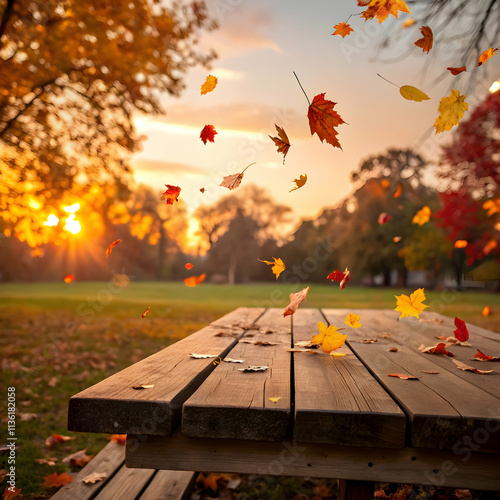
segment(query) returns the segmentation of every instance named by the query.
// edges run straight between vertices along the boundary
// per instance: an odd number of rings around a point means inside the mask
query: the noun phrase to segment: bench
[[[239,308],[199,331],[70,398],[68,428],[73,431],[127,434],[126,464],[128,468],[230,472],[339,478],[343,498],[373,498],[374,481],[418,484],[500,491],[500,376],[498,371],[484,375],[458,369],[449,356],[423,353],[417,347],[436,345],[438,336],[453,336],[453,320],[435,313],[422,313],[420,322],[416,317],[399,320],[397,311],[360,309],[362,328],[346,328],[348,340],[341,350],[347,355],[335,359],[327,354],[289,351],[297,341],[310,340],[320,320],[341,327],[349,310],[299,308],[293,315],[283,319],[282,309]],[[458,360],[485,371],[498,364],[470,361],[476,349],[496,356],[500,351],[500,335],[468,324],[472,347],[458,345],[449,348]],[[249,366],[268,366],[265,371],[245,373],[239,369]],[[405,381],[389,374],[408,374],[419,378]],[[198,360],[189,355],[193,353],[215,356]],[[245,362],[226,362],[228,358]],[[150,388],[133,389],[142,385]]]

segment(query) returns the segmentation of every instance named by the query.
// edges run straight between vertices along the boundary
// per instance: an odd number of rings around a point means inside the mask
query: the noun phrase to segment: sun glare
[[[489,92],[493,94],[499,90],[500,90],[500,80],[496,80],[498,81],[493,82],[489,89]]]
[[[52,227],[57,226],[57,225],[59,222],[59,218],[53,214],[49,214],[48,219],[42,223],[46,226]]]
[[[63,207],[63,210],[68,213],[73,214],[80,209],[80,205],[79,203],[75,203],[75,204],[68,206]]]
[[[80,222],[76,219],[74,213],[71,213],[65,221],[65,225],[64,229],[69,232],[73,234],[78,234],[81,230],[81,226]]]

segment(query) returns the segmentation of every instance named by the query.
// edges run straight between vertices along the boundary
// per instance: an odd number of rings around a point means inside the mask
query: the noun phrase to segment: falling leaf
[[[94,458],[94,455],[86,455],[86,449],[84,449],[69,455],[62,459],[62,463],[70,465],[73,467],[78,467],[82,468],[83,467]]]
[[[193,268],[193,264],[188,262],[188,263],[185,264],[185,268],[188,270],[192,269]]]
[[[278,133],[278,137],[273,137],[268,135],[278,148],[277,150],[279,153],[283,153],[283,164],[284,164],[286,156],[290,147],[291,146],[287,135],[284,129],[275,124],[276,129]]]
[[[154,388],[154,384],[148,384],[150,385],[142,384],[140,385],[132,386],[133,389],[138,390],[149,389]]]
[[[315,96],[308,110],[308,116],[311,134],[312,136],[315,132],[321,141],[321,142],[325,141],[335,147],[342,149],[337,137],[338,133],[335,127],[345,123],[338,113],[333,109],[336,103],[328,100],[324,99],[325,93],[322,93]]]
[[[340,284],[340,290],[343,290],[348,282],[350,277],[350,272],[346,266],[344,272],[340,272],[339,269],[335,269],[333,272],[328,275],[326,279],[328,279],[332,281],[338,281]]]
[[[361,13],[361,17],[366,20],[376,18],[380,24],[391,14],[397,18],[399,11],[410,14],[410,12],[407,6],[403,0],[371,0],[368,4],[362,0],[358,0],[358,5],[363,6],[368,5],[367,9]]]
[[[166,204],[169,205],[173,205],[176,200],[177,202],[181,191],[180,187],[167,184],[165,184],[166,188],[167,188],[165,192],[161,194],[160,198],[158,199],[163,200],[165,200]]]
[[[248,167],[256,163],[255,162],[250,164],[240,173],[232,174],[224,177],[223,180],[220,185],[222,187],[226,187],[230,190],[236,189],[241,183],[244,173]]]
[[[478,67],[482,65],[490,58],[498,52],[498,48],[489,48],[480,55],[477,66]]]
[[[384,178],[380,180],[380,182],[381,186],[385,189],[388,189],[390,186],[390,181],[388,179]]]
[[[118,287],[126,287],[130,284],[130,280],[127,275],[123,274],[115,274],[113,277],[113,284],[117,286]]]
[[[51,447],[56,444],[64,442],[75,439],[74,438],[74,437],[56,434],[52,434],[52,435],[48,437],[45,441],[45,445],[49,447]]]
[[[455,355],[449,351],[448,351],[444,348],[448,345],[445,343],[440,343],[434,346],[426,347],[422,345],[417,349],[421,352],[431,354],[446,355],[450,357],[454,357]]]
[[[421,91],[417,88],[409,85],[405,85],[400,87],[400,93],[405,99],[414,101],[418,102],[422,102],[424,100],[429,100],[430,98],[425,93]]]
[[[413,375],[399,374],[388,374],[388,376],[392,377],[396,377],[405,380],[417,380],[421,377],[411,376]]]
[[[424,26],[419,29],[423,37],[415,42],[414,43],[415,46],[422,48],[423,52],[428,52],[432,49],[433,43],[433,34],[432,29],[428,26]]]
[[[199,192],[200,191],[202,194],[207,190],[204,188],[200,188]]]
[[[415,216],[413,217],[412,222],[413,224],[417,224],[421,226],[426,223],[430,220],[431,212],[430,208],[428,206],[424,206],[422,209],[418,210]]]
[[[398,198],[401,196],[402,192],[402,184],[400,183],[398,183],[397,188],[393,196],[397,199]]]
[[[401,313],[399,318],[413,316],[418,318],[420,313],[428,306],[421,303],[426,299],[423,288],[419,288],[412,293],[409,298],[407,295],[403,294],[399,296],[394,296],[397,300],[397,307],[393,309]]]
[[[227,357],[223,359],[224,362],[231,363],[242,363],[245,361],[240,359],[235,359]]]
[[[112,251],[114,247],[122,242],[122,239],[117,239],[119,240],[116,240],[110,244],[108,246],[105,253],[105,257],[108,257],[109,255]]]
[[[44,477],[44,482],[42,486],[45,488],[59,487],[67,484],[73,481],[73,477],[65,473],[58,474],[56,472],[52,474]]]
[[[450,96],[442,98],[439,105],[438,110],[439,115],[434,124],[436,130],[435,134],[450,130],[453,126],[458,125],[459,121],[464,115],[465,111],[467,111],[469,106],[465,101],[466,96],[461,94],[458,90],[451,89]]]
[[[282,398],[280,397],[270,397],[269,400],[275,403],[276,403]]]
[[[466,71],[466,66],[461,66],[463,67],[447,67],[446,69],[450,71],[452,75],[456,76],[457,75],[461,73]]]
[[[422,373],[431,374],[439,374],[439,372],[435,371],[431,371],[421,370]]]
[[[469,243],[465,240],[456,240],[454,243],[454,248],[460,249],[462,248],[466,248],[468,244]]]
[[[343,38],[348,35],[352,32],[354,31],[351,27],[350,25],[345,22],[341,22],[334,26],[335,31],[331,34],[334,35],[339,35],[343,37]]]
[[[274,258],[273,256],[274,262],[258,259],[259,261],[267,264],[268,265],[273,266],[271,270],[276,277],[277,280],[279,276],[285,269],[285,265],[281,259],[282,258]]]
[[[186,286],[191,287],[195,287],[204,281],[206,277],[206,276],[205,272],[203,274],[195,276],[188,277],[184,279],[184,282]]]
[[[202,354],[190,353],[189,356],[196,359],[203,359],[212,358],[216,358],[219,356],[215,355],[206,354]]]
[[[55,466],[58,460],[57,457],[50,457],[46,458],[39,458],[35,459],[35,462],[39,464],[45,464],[51,466]]]
[[[402,237],[400,236],[397,236],[393,237],[393,242],[395,243],[399,243],[401,241]]]
[[[75,276],[73,274],[69,274],[69,275],[64,276],[63,281],[68,284],[74,281],[75,280]]]
[[[238,370],[238,371],[247,372],[251,372],[266,371],[268,368],[268,366],[248,366],[250,367],[239,369]]]
[[[214,126],[212,125],[205,125],[200,134],[200,138],[205,145],[206,145],[207,141],[214,143],[214,136],[218,134]]]
[[[479,361],[496,361],[494,362],[500,361],[500,357],[495,356],[487,355],[483,353],[478,349],[477,350],[477,354],[474,355],[473,359]]]
[[[393,347],[389,349],[388,348],[388,352],[398,352],[398,348],[397,347]]]
[[[321,344],[322,351],[328,354],[333,351],[343,346],[348,336],[337,332],[339,330],[333,325],[326,326],[325,324],[320,321],[318,325],[319,334],[312,337],[312,341],[317,344]]]
[[[214,90],[218,82],[218,78],[212,75],[209,75],[204,82],[201,87],[201,95],[204,95]]]
[[[464,342],[468,340],[469,338],[469,333],[466,325],[465,322],[457,317],[455,317],[454,323],[457,328],[454,332],[455,336],[460,342]]]
[[[106,473],[98,472],[93,472],[82,479],[82,481],[86,484],[94,484],[97,482],[102,481],[108,477]]]
[[[466,364],[457,360],[453,359],[452,361],[456,364],[458,369],[460,369],[464,371],[470,371],[474,373],[481,374],[486,374],[491,373],[495,370],[490,370],[484,371],[486,370],[480,370]]]
[[[346,317],[345,324],[354,328],[358,328],[363,325],[359,324],[360,316],[361,315],[356,315],[355,313],[348,313]]]
[[[412,18],[409,18],[402,23],[401,27],[402,29],[406,29],[412,26],[415,22],[416,21]]]
[[[283,317],[294,314],[300,304],[304,301],[306,301],[306,297],[310,287],[307,287],[302,290],[298,292],[293,293],[289,295],[290,304],[286,307],[283,313]]]
[[[288,192],[290,192],[294,191],[304,186],[307,181],[307,175],[305,174],[299,176],[299,179],[294,179],[293,182],[295,182],[296,186],[292,189]]]
[[[489,306],[485,306],[482,311],[482,315],[485,317],[489,316],[491,312],[490,308]]]
[[[492,239],[484,246],[482,252],[483,250],[484,255],[489,255],[493,249],[497,247],[498,245],[497,241],[496,241],[493,239]]]
[[[150,307],[149,307],[142,313],[141,318],[143,319],[149,312],[150,311]]]
[[[127,436],[126,434],[114,434],[110,436],[110,442],[114,442],[121,445],[125,445]]]
[[[385,224],[391,220],[393,218],[385,212],[383,212],[379,214],[378,219],[378,223],[381,225]]]

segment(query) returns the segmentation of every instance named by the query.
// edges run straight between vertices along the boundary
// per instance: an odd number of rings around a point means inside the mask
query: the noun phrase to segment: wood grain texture
[[[283,319],[282,310],[268,309],[258,321],[259,330],[248,330],[226,357],[244,360],[243,364],[222,362],[217,367],[198,389],[183,405],[182,424],[182,433],[189,436],[202,437],[282,441],[287,437],[290,424],[290,376],[291,353],[284,351],[291,346],[291,321],[289,317]],[[250,366],[268,366],[267,371],[246,373],[238,370]],[[245,342],[270,342],[278,345],[257,345]],[[270,397],[280,397],[276,403],[270,401]]]
[[[339,493],[338,500],[373,500],[375,491],[375,487],[374,482],[364,481],[339,480]]]
[[[141,491],[146,487],[155,472],[154,470],[146,469],[133,469],[122,466],[113,478],[107,483],[105,488],[101,490],[95,498],[95,500],[136,500]]]
[[[339,352],[346,352],[346,357],[334,358],[326,354],[294,353],[295,418],[294,427],[294,438],[298,441],[367,446],[403,448],[405,441],[406,418],[403,412],[346,345]],[[326,320],[317,309],[300,309],[293,315],[293,342],[311,339],[318,331],[317,322]],[[346,327],[345,333],[349,335],[352,328]],[[334,325],[338,327],[347,326],[338,322]]]
[[[182,404],[192,395],[214,368],[213,359],[194,359],[189,357],[189,353],[213,354],[217,356],[225,356],[238,339],[245,331],[246,326],[256,321],[263,312],[264,308],[239,308],[201,330],[81,392],[70,399],[68,417],[68,429],[74,431],[116,433],[142,433],[156,435],[169,435],[180,421]],[[135,390],[131,387],[141,384],[155,384],[153,389]]]
[[[169,469],[260,474],[305,476],[357,480],[420,484],[496,491],[500,490],[500,477],[498,473],[498,455],[471,452],[464,461],[464,456],[445,450],[432,450],[423,448],[385,449],[311,443],[297,443],[285,441],[281,443],[214,439],[194,439],[176,433],[170,437],[158,436],[129,436],[127,443],[126,462],[129,467],[148,467]]]
[[[191,489],[198,473],[189,471],[180,471],[158,470],[145,491],[141,495],[139,500],[183,500],[189,497]]]

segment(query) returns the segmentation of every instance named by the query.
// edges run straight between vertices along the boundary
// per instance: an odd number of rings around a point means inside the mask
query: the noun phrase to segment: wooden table
[[[201,330],[70,398],[68,428],[74,431],[128,434],[126,456],[127,467],[340,478],[344,497],[373,497],[373,481],[426,484],[500,491],[500,364],[470,360],[477,349],[492,355],[500,355],[500,335],[468,324],[472,347],[457,345],[446,348],[456,354],[456,359],[483,370],[497,369],[486,375],[459,370],[449,356],[421,353],[417,347],[436,345],[438,336],[453,336],[453,320],[435,313],[421,313],[421,320],[413,318],[398,319],[399,313],[391,310],[360,310],[362,327],[356,330],[343,324],[348,310],[299,308],[294,315],[283,319],[282,309],[239,308]],[[316,332],[319,320],[345,329],[348,339],[341,351],[347,356],[335,358],[323,353],[289,352],[296,341],[309,340]],[[268,366],[267,371],[246,373],[238,370],[244,366]],[[413,375],[419,380],[405,380],[388,376],[393,373]],[[214,355],[218,358],[193,359],[191,353]],[[244,360],[244,364],[220,361],[225,358]],[[155,385],[147,389],[132,389],[140,385]]]

